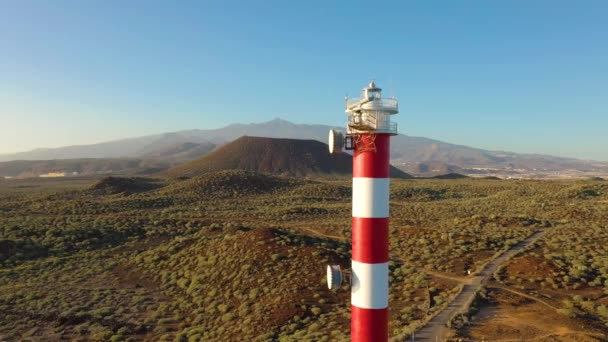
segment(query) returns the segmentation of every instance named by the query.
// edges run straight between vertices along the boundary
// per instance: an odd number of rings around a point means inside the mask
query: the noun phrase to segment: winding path
[[[548,232],[544,230],[533,234],[496,258],[484,266],[483,268],[476,276],[469,278],[470,280],[465,282],[463,289],[446,307],[423,326],[415,332],[414,336],[416,341],[444,341],[450,331],[446,324],[451,317],[458,311],[464,309],[466,303],[473,299],[476,288],[490,278],[501,264],[527,246],[533,243]]]

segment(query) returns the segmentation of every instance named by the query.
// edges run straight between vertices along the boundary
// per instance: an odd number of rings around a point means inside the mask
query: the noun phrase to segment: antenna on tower
[[[389,79],[389,94],[391,99],[393,99],[395,98],[394,94],[394,90],[393,86],[392,75]]]

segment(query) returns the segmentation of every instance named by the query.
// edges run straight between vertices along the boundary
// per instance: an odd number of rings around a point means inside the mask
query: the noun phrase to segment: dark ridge
[[[261,194],[271,192],[278,189],[296,184],[298,181],[242,170],[224,170],[205,174],[181,181],[164,188],[163,192],[189,197],[204,199],[219,197],[221,198],[236,197],[244,195]]]
[[[236,169],[251,171],[258,173],[297,177],[318,176],[322,175],[347,176],[352,175],[352,156],[345,153],[333,155],[329,154],[327,145],[315,140],[286,139],[244,136],[229,143],[202,157],[170,169],[167,174],[172,177],[190,177],[216,171]],[[411,176],[398,169],[391,166],[390,176],[394,178],[411,178]]]
[[[568,199],[589,199],[598,197],[608,193],[608,184],[603,184],[594,184],[590,185],[586,184],[576,184],[562,189],[554,194],[555,198]]]
[[[123,178],[125,177],[107,177],[100,180],[89,188],[88,191],[99,195],[126,194],[130,194],[143,192],[155,189],[161,186],[156,179],[137,177]]]
[[[486,177],[482,177],[482,179],[489,180],[502,180],[502,178],[494,176],[488,176]]]
[[[448,173],[450,174],[440,175],[432,177],[434,179],[461,179],[468,178],[470,177],[461,174],[455,173]]]
[[[352,194],[352,189],[346,186],[335,184],[331,184],[319,183],[311,183],[305,184],[294,189],[290,193],[294,195],[311,198],[323,198],[348,199]]]

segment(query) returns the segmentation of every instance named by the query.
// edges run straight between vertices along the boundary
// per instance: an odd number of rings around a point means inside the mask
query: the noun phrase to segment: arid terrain
[[[350,261],[350,178],[322,177],[303,179],[227,170],[180,178],[87,178],[0,180],[0,340],[105,340],[214,341],[238,340],[281,341],[332,341],[349,339],[350,293],[347,285],[333,293],[325,285],[325,264],[336,263],[348,269]],[[450,317],[446,335],[469,340],[605,341],[608,330],[608,182],[599,180],[573,181],[529,181],[525,180],[466,179],[392,179],[391,188],[390,334],[395,341],[410,339],[412,333],[451,302],[490,262],[538,231],[544,235],[496,267],[476,292],[475,300]]]

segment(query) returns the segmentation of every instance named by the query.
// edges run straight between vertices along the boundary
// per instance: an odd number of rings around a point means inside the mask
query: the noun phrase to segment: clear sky
[[[264,122],[278,117],[298,123],[344,124],[343,96],[354,95],[373,78],[388,94],[399,98],[401,113],[395,118],[403,134],[426,137],[482,148],[608,160],[608,1],[362,1],[115,1],[9,0],[0,2],[0,153],[101,141],[191,128],[216,128],[232,123]]]

